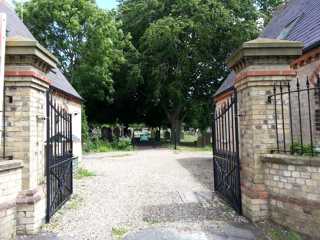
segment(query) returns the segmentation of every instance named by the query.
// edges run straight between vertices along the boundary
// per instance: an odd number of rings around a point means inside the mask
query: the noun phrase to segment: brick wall
[[[46,198],[45,193],[45,150],[46,134],[45,129],[46,123],[45,119],[46,113],[46,90],[49,85],[30,77],[5,77],[6,103],[6,110],[5,114],[6,124],[6,156],[10,156],[14,159],[22,159],[24,166],[22,170],[22,190],[19,194],[17,201],[17,234],[32,234],[38,232],[45,219],[46,207],[44,203]],[[15,69],[12,65],[6,69]]]
[[[14,240],[16,237],[16,198],[18,193],[21,189],[21,170],[22,166],[21,161],[0,161],[0,230],[0,240]]]
[[[32,190],[28,190],[20,192],[17,198],[17,234],[35,234],[39,232],[41,227],[45,222],[46,199],[45,192],[45,186],[40,186],[36,189]]]
[[[319,229],[320,221],[320,163],[319,159],[307,157],[303,157],[283,155],[266,155],[262,157],[264,163],[265,183],[269,193],[269,211],[270,219],[277,223],[316,238],[320,238],[320,233]]]
[[[297,68],[297,77],[299,80],[300,85],[300,89],[307,89],[306,82],[308,78],[310,82],[310,88],[313,88],[317,80],[317,76],[320,72],[319,65],[320,67],[320,60],[316,60],[307,63],[304,65]],[[316,122],[318,122],[318,127],[320,123],[320,117],[316,118],[316,111],[320,112],[319,96],[317,96],[315,90],[310,90],[310,104],[311,110],[310,114],[312,122],[311,126],[313,133],[313,143],[317,146],[315,147],[320,147],[320,130],[315,127],[317,126]],[[308,102],[308,96],[306,91],[300,93],[301,105],[301,118],[302,126],[301,130],[303,138],[305,144],[310,144],[310,128]],[[292,118],[294,142],[300,142],[300,130],[298,106],[298,102],[297,93],[292,93]],[[291,89],[294,90],[296,89],[297,78],[291,82]]]
[[[274,84],[286,83],[296,77],[296,72],[290,68],[290,62],[302,53],[302,43],[270,39],[257,39],[252,41],[247,42],[228,59],[228,64],[236,73],[235,87],[238,93],[238,102],[240,137],[239,136],[240,148],[241,186],[242,196],[243,214],[253,221],[258,221],[267,219],[268,215],[268,194],[264,181],[264,171],[260,156],[269,152],[275,148],[275,118],[273,105],[268,103],[268,96],[272,93]],[[288,121],[285,121],[285,125],[288,126]],[[285,131],[288,131],[286,126]]]

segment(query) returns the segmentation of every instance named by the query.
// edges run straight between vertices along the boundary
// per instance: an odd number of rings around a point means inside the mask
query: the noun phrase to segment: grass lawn
[[[184,151],[199,152],[203,151],[212,152],[212,148],[211,146],[199,147],[183,146],[177,146],[177,151]]]

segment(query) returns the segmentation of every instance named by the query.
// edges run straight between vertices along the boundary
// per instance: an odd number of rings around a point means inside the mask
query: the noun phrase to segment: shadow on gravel
[[[150,206],[143,208],[143,220],[148,223],[152,224],[180,222],[192,222],[197,223],[201,222],[205,223],[201,227],[202,232],[206,234],[207,238],[171,238],[174,239],[196,239],[200,240],[204,239],[209,240],[229,240],[227,239],[252,240],[257,239],[265,240],[263,232],[259,230],[259,229],[242,217],[238,215],[231,209],[227,207],[214,195],[212,202],[209,206],[204,206],[203,204],[195,203],[174,204],[166,205]],[[127,238],[128,240],[135,239],[148,239],[146,238]],[[172,239],[170,238],[154,238],[159,240],[166,239]]]
[[[143,208],[143,221],[148,223],[171,222],[185,221],[188,222],[193,221],[197,222],[198,221],[213,220],[217,221],[222,220],[226,220],[226,218],[230,218],[226,215],[230,215],[231,210],[221,205],[204,207],[202,203],[184,203],[182,204],[171,204],[167,205],[147,206]]]
[[[59,239],[56,234],[50,233],[41,233],[37,235],[21,236],[17,236],[17,240],[59,240]]]
[[[213,189],[213,175],[212,158],[208,157],[204,157],[202,158],[199,157],[195,158],[182,158],[177,160],[180,165],[191,173],[194,178],[209,190],[212,191]]]

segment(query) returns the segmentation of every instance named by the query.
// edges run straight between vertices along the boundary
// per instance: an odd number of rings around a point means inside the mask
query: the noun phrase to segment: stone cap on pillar
[[[6,56],[10,58],[10,56],[25,56],[32,57],[32,64],[41,70],[46,73],[53,69],[57,67],[58,61],[56,57],[55,57],[35,40],[30,39],[19,36],[14,36],[16,37],[11,37],[7,38],[6,45]]]
[[[8,171],[21,168],[23,167],[23,165],[22,161],[18,160],[0,160],[0,172]]]
[[[240,71],[243,67],[250,59],[259,58],[277,57],[278,58],[282,57],[291,61],[299,56],[301,56],[304,44],[302,42],[294,41],[283,40],[262,38],[257,38],[257,39],[250,41],[244,43],[232,56],[227,59],[227,63],[229,67],[237,72]]]

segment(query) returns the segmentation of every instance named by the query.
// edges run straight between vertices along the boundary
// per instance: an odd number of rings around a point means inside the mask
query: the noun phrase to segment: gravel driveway
[[[260,233],[243,218],[238,216],[211,193],[213,188],[211,154],[198,152],[176,152],[164,149],[153,149],[151,150],[143,150],[127,153],[96,154],[85,156],[82,164],[84,168],[94,172],[96,176],[75,181],[76,192],[73,198],[52,220],[50,225],[45,226],[43,234],[32,238],[20,238],[24,239],[61,239],[65,240],[96,239],[106,240],[117,239],[129,232],[134,232],[140,229],[156,229],[175,229],[173,231],[215,234],[224,237],[211,239],[241,239],[239,238],[228,238],[227,233],[232,229],[240,234],[253,234],[255,238],[240,238],[244,239],[255,239]]]

